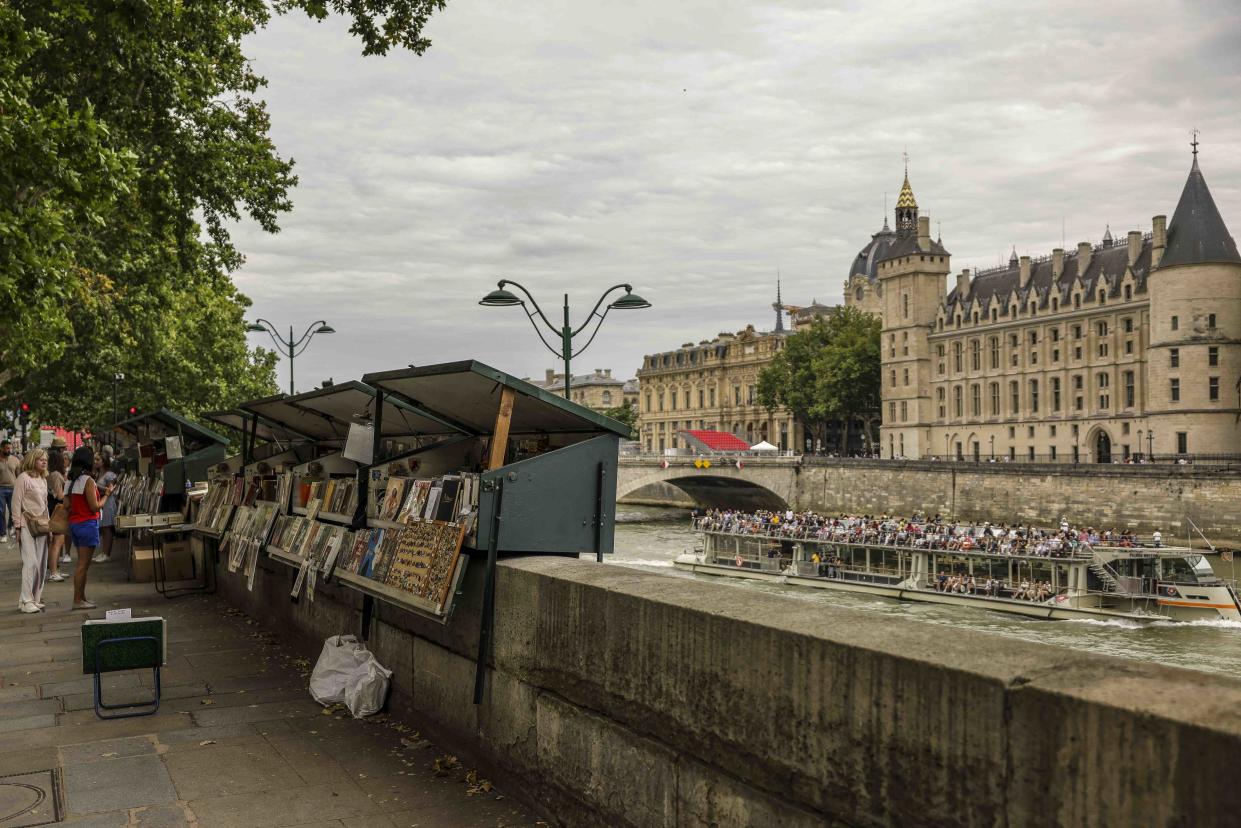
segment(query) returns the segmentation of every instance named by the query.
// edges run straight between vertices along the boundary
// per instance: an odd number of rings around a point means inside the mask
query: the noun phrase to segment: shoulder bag
[[[69,511],[68,504],[63,500],[56,504],[55,508],[52,510],[48,519],[49,530],[52,534],[61,535],[69,535]]]
[[[36,517],[24,511],[23,518],[25,526],[33,537],[40,537],[50,534],[50,518],[42,516]]]

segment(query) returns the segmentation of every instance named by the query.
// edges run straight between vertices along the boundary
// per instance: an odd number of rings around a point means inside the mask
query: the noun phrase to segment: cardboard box
[[[163,546],[166,581],[183,581],[195,579],[198,571],[188,541],[166,541]],[[134,546],[130,559],[130,581],[142,583],[155,581],[156,571],[156,550],[150,546]]]

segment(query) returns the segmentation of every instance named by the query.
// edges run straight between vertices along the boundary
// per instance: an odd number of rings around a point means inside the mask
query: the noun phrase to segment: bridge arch
[[[617,501],[632,497],[643,498],[642,489],[651,489],[657,484],[668,484],[682,492],[699,508],[788,509],[793,502],[793,476],[791,468],[737,468],[731,463],[702,470],[685,464],[663,469],[656,465],[639,467],[623,465],[617,483]]]

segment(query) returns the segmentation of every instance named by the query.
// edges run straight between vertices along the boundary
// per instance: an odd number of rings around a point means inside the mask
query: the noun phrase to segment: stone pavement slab
[[[0,770],[0,776],[60,769],[66,826],[77,828],[119,828],[179,826],[258,828],[342,828],[402,826],[484,828],[538,824],[516,801],[500,794],[467,797],[463,769],[449,777],[437,777],[432,767],[435,757],[452,751],[432,746],[412,751],[401,744],[408,732],[377,720],[356,721],[339,712],[328,714],[309,698],[305,673],[279,639],[215,597],[200,595],[168,602],[149,585],[125,582],[122,553],[114,563],[92,566],[90,592],[100,609],[89,613],[68,610],[69,585],[48,584],[48,610],[38,615],[0,612]],[[160,615],[168,620],[168,663],[162,671],[163,705],[155,716],[102,721],[93,713],[93,679],[80,671],[80,629],[82,621],[116,607],[131,607],[135,615]],[[106,674],[102,683],[107,701],[126,701],[149,697],[153,674],[148,670]],[[0,590],[16,594],[19,565],[13,544],[0,544]]]

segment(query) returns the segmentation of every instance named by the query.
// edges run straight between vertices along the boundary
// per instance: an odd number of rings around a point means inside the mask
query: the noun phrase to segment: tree
[[[367,55],[381,55],[396,47],[422,53],[430,45],[421,28],[444,0],[67,0],[9,0],[0,4],[0,303],[0,401],[32,400],[38,415],[69,425],[93,425],[110,419],[112,375],[123,370],[135,402],[181,406],[189,415],[274,389],[274,354],[246,348],[242,314],[248,302],[231,283],[231,274],[243,261],[226,228],[246,215],[270,233],[278,232],[278,216],[291,208],[292,162],[279,156],[269,136],[270,120],[258,92],[264,84],[242,51],[243,40],[279,13],[300,10],[315,18],[347,13]]]
[[[825,317],[817,318],[810,326],[787,337],[782,348],[770,364],[759,373],[758,399],[769,411],[781,406],[788,409],[819,445],[826,443],[829,429],[834,422],[842,428],[841,443],[843,447],[848,421],[861,421],[868,448],[874,437],[873,426],[879,420],[881,367],[880,352],[880,323],[877,318],[851,307],[839,307]]]
[[[630,439],[637,439],[635,427],[637,418],[637,414],[636,409],[631,400],[624,400],[620,406],[607,409],[603,412],[604,415],[628,425],[631,431]]]

